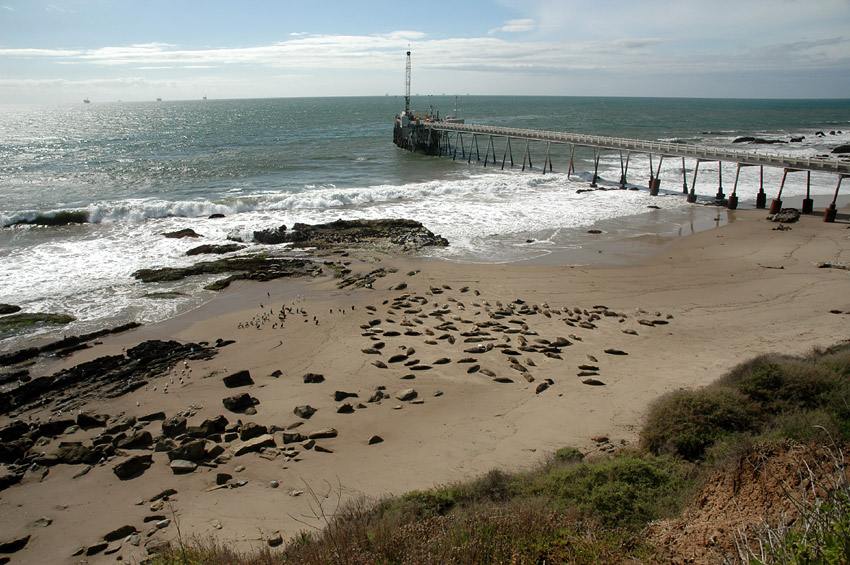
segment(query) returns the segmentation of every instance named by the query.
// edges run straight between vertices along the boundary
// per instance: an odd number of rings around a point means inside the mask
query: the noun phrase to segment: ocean
[[[428,157],[401,151],[392,144],[393,117],[404,107],[400,96],[373,97],[94,103],[57,106],[0,106],[0,226],[0,272],[0,303],[20,305],[25,311],[67,313],[78,319],[67,327],[0,333],[0,351],[16,348],[32,338],[79,334],[132,321],[150,324],[189,310],[213,295],[202,289],[208,278],[143,286],[130,276],[139,268],[188,265],[203,258],[184,256],[197,240],[164,239],[163,233],[190,227],[203,236],[202,243],[223,243],[235,237],[250,243],[252,231],[300,222],[315,223],[344,218],[411,218],[451,241],[449,248],[429,251],[432,256],[454,261],[499,263],[533,260],[583,245],[578,236],[599,223],[659,214],[662,208],[666,218],[650,235],[670,235],[693,229],[695,209],[682,198],[682,159],[664,160],[660,196],[648,195],[649,162],[646,156],[631,155],[628,171],[629,186],[641,189],[586,191],[592,175],[592,150],[577,150],[577,172],[567,177],[568,148],[553,150],[553,173],[541,174],[546,147],[532,145],[532,171],[509,170],[459,159]],[[412,107],[425,112],[431,107],[474,123],[692,143],[812,156],[828,154],[835,145],[850,143],[850,100],[714,100],[650,98],[466,96],[413,96]],[[731,192],[736,166],[702,163],[696,191],[705,200],[712,200],[721,177],[726,194]],[[50,227],[12,224],[61,211],[83,212],[89,223]],[[613,152],[602,154],[599,186],[608,189],[619,188],[621,156]],[[738,184],[739,208],[753,207],[759,184],[757,169],[745,169]],[[790,206],[806,193],[805,175],[790,175],[782,197]],[[804,135],[803,142],[752,146],[731,143],[741,135],[786,141]],[[812,194],[833,194],[836,176],[813,173]],[[782,170],[765,168],[764,186],[770,200],[779,188]],[[149,292],[182,292],[171,300],[150,298]],[[525,145],[513,143],[514,162],[521,163]],[[694,162],[690,159],[684,167],[691,183]],[[505,141],[496,141],[500,160]]]

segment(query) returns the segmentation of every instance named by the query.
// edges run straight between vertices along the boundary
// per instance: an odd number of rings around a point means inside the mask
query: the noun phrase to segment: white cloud
[[[535,20],[526,18],[527,19],[520,19],[508,20],[503,26],[489,30],[488,34],[491,35],[498,32],[513,33],[521,33],[533,31],[535,30],[537,26]]]

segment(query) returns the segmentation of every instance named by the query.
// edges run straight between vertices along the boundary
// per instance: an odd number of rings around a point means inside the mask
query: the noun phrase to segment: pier
[[[731,209],[737,208],[738,200],[737,187],[742,167],[760,167],[760,188],[756,198],[756,208],[766,208],[766,196],[763,180],[763,167],[783,168],[783,180],[776,197],[771,201],[770,212],[776,214],[782,207],[782,194],[788,174],[807,173],[807,194],[802,206],[802,213],[812,213],[813,205],[809,193],[812,172],[836,174],[838,179],[833,200],[824,213],[824,221],[830,222],[835,220],[837,196],[843,179],[850,177],[850,162],[819,158],[805,158],[740,150],[730,150],[700,145],[619,138],[563,132],[503,127],[460,123],[456,120],[440,120],[430,116],[418,118],[409,113],[409,101],[404,113],[396,119],[394,135],[395,144],[403,149],[433,155],[481,161],[482,144],[484,148],[484,165],[515,166],[512,142],[523,145],[522,170],[532,167],[531,143],[545,143],[545,157],[542,173],[553,172],[551,149],[554,144],[568,145],[570,155],[567,171],[568,176],[575,172],[575,148],[589,148],[593,150],[594,170],[590,187],[596,187],[600,157],[603,151],[619,152],[621,166],[620,187],[626,187],[629,161],[633,153],[648,155],[650,160],[650,175],[648,186],[651,196],[659,193],[661,167],[664,160],[681,159],[683,192],[691,203],[696,201],[696,186],[700,162],[737,163],[734,185],[728,199],[723,191],[721,166],[719,169],[719,184],[715,199]],[[686,170],[686,159],[695,160],[692,179],[689,185]]]

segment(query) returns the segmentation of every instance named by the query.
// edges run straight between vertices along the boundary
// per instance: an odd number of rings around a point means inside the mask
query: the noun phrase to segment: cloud
[[[537,26],[535,20],[527,18],[525,19],[520,19],[508,20],[503,26],[489,30],[488,34],[491,35],[498,32],[513,33],[521,33],[533,31],[535,30]]]

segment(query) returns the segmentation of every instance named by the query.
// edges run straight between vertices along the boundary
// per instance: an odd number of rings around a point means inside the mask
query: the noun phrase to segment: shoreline
[[[797,354],[846,339],[850,302],[844,299],[848,272],[816,267],[815,262],[850,262],[848,208],[842,208],[836,224],[823,223],[820,215],[804,216],[786,232],[765,220],[766,210],[738,210],[725,226],[663,241],[657,252],[622,265],[464,264],[360,251],[343,258],[356,273],[396,269],[377,279],[371,288],[338,288],[336,278],[285,279],[264,283],[240,282],[197,309],[155,325],[102,339],[103,343],[43,368],[49,372],[115,353],[150,338],[193,342],[235,339],[210,360],[191,362],[192,378],[163,395],[142,389],[121,397],[88,402],[85,412],[110,414],[114,419],[163,411],[168,417],[189,410],[189,426],[223,414],[230,421],[304,430],[335,427],[339,436],[315,441],[330,454],[297,443],[298,454],[287,461],[281,431],[274,431],[275,453],[234,455],[227,461],[204,463],[190,474],[173,475],[164,452],[152,452],[154,464],[139,477],[120,482],[111,471],[120,456],[93,467],[77,479],[81,465],[54,465],[42,479],[32,476],[0,493],[0,511],[7,536],[32,535],[28,545],[14,559],[70,563],[75,546],[89,546],[123,522],[146,534],[154,495],[169,487],[178,491],[171,499],[184,536],[213,536],[242,550],[257,546],[279,531],[285,540],[312,523],[307,495],[292,496],[292,492],[343,488],[343,498],[363,496],[373,499],[468,478],[496,468],[520,469],[532,466],[561,446],[572,445],[599,454],[633,445],[647,405],[667,391],[704,386],[738,363],[770,350]],[[221,398],[244,390],[259,400],[256,415],[234,414],[222,407]],[[294,309],[280,329],[276,317],[244,329],[238,325],[261,319],[270,304]],[[89,441],[95,432],[80,430],[63,434],[38,448],[51,454],[62,441]],[[248,369],[255,383],[243,389],[226,389],[221,377]],[[218,472],[249,481],[244,486],[212,490]],[[392,356],[411,350],[422,371],[389,362]],[[124,543],[117,550],[125,561],[144,557],[144,548]],[[583,384],[579,366],[593,363],[601,385]],[[556,343],[558,337],[570,342],[551,358],[542,353],[540,340]],[[506,345],[516,356],[490,351],[466,353],[478,344]],[[157,530],[147,540],[176,540],[174,524]],[[293,408],[307,403],[318,410],[309,420],[293,415]],[[301,377],[308,372],[325,375],[325,383],[305,384]],[[397,400],[396,394],[407,388],[417,389],[417,400]],[[380,385],[389,396],[378,403],[366,402]],[[54,521],[46,530],[28,525],[43,515]],[[358,397],[335,401],[334,391],[354,393]],[[512,367],[514,356],[534,380]],[[114,554],[92,557],[92,562],[114,561]],[[514,382],[494,382],[482,369]],[[241,442],[219,443],[228,454]],[[477,327],[490,335],[461,336]],[[463,343],[470,337],[495,338],[491,341]],[[143,427],[159,435],[160,421]],[[378,355],[363,352],[382,342]],[[370,446],[370,436],[379,435],[384,441]],[[336,412],[347,401],[353,413]],[[496,321],[506,329],[476,324]],[[44,410],[29,415],[47,418]],[[438,338],[450,334],[456,343]]]

